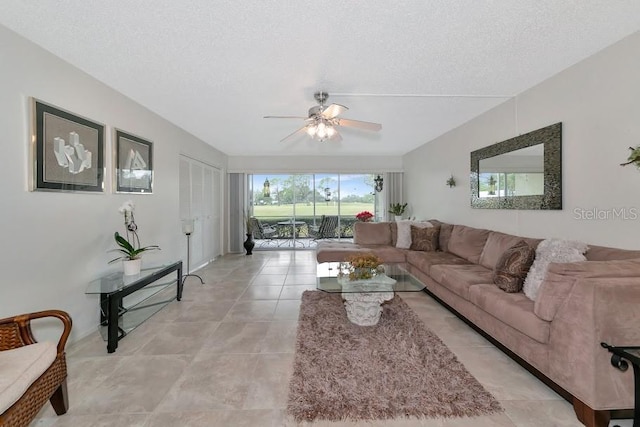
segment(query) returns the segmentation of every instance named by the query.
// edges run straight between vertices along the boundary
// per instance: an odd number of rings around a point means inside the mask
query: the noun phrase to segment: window
[[[249,176],[249,206],[251,206],[251,215],[256,217],[262,223],[278,229],[278,238],[292,240],[292,247],[309,247],[312,239],[309,232],[310,228],[319,226],[323,215],[336,215],[339,219],[337,238],[352,238],[355,215],[365,210],[369,211],[375,215],[377,194],[374,190],[374,179],[377,174],[319,174],[257,174]]]

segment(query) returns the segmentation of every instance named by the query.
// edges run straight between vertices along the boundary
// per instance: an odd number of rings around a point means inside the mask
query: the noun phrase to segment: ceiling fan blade
[[[377,123],[368,122],[356,120],[346,119],[337,119],[338,122],[337,125],[341,126],[358,128],[366,130],[374,131],[378,131],[382,129],[382,125]]]
[[[348,110],[348,107],[338,104],[334,103],[325,108],[321,114],[326,119],[331,119],[337,116],[347,110]]]
[[[307,125],[305,125],[280,140],[280,142],[285,142],[286,140],[291,138],[301,133],[305,133],[307,128]]]
[[[306,119],[309,117],[297,116],[265,116],[262,118],[285,118],[302,119]]]
[[[336,131],[332,137],[331,136],[330,140],[336,142],[341,142],[343,138],[342,137],[338,131]]]

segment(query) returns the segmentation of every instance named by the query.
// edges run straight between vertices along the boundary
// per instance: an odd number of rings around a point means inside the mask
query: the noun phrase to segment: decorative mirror
[[[476,208],[503,209],[558,210],[562,209],[561,149],[562,141],[562,123],[555,124],[472,152],[470,180],[471,186],[471,207]]]

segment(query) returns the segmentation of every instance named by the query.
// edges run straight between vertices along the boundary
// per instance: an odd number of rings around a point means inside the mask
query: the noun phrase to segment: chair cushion
[[[3,413],[22,397],[28,388],[49,368],[56,358],[57,352],[56,344],[48,341],[24,346],[15,349],[0,351],[0,414]]]

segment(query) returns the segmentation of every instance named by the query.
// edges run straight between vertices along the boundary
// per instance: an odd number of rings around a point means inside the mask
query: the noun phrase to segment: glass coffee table
[[[385,273],[368,280],[351,281],[338,277],[341,269],[346,263],[334,262],[319,263],[317,267],[317,290],[329,293],[340,293],[343,299],[348,318],[352,323],[362,326],[372,326],[378,323],[382,310],[382,304],[386,301],[392,300],[396,292],[419,292],[425,290],[425,285],[408,272],[404,264],[384,264]]]

